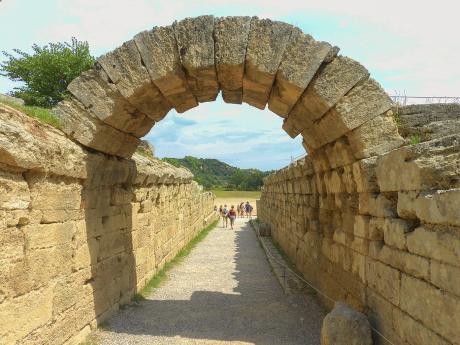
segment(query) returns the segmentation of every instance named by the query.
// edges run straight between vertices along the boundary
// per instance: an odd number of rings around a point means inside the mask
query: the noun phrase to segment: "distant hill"
[[[230,165],[216,159],[204,159],[191,156],[187,156],[181,159],[175,158],[163,158],[163,160],[175,166],[182,166],[188,169],[193,173],[195,177],[194,179],[206,189],[246,190],[259,190],[263,184],[263,177],[267,176],[272,171],[264,172],[257,169],[241,169]]]

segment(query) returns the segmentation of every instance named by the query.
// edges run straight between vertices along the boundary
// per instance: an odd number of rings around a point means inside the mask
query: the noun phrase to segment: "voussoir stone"
[[[214,30],[216,67],[218,78],[222,91],[222,96],[225,102],[237,104],[241,104],[243,97],[243,87],[244,65],[251,21],[251,17],[233,17],[223,17],[216,19]]]
[[[404,139],[399,135],[396,124],[393,117],[392,111],[391,110],[376,117],[350,132],[346,135],[349,141],[356,159],[360,159],[383,154],[399,147],[404,144]]]
[[[243,81],[243,101],[260,109],[264,109],[268,101],[273,82],[284,53],[286,47],[289,41],[293,28],[291,25],[282,22],[272,21],[268,19],[261,19],[254,17],[251,21],[245,64],[245,73]]]
[[[121,131],[140,137],[148,133],[153,125],[153,121],[137,109],[124,98],[114,85],[110,83],[110,79],[99,64],[94,69],[84,72],[68,85],[68,91],[83,104],[86,109],[100,120],[109,125]]]
[[[214,46],[213,32],[214,28],[214,17],[207,15],[194,18],[187,18],[179,22],[174,24],[174,28],[180,57],[182,64],[185,69],[188,83],[193,93],[199,102],[203,102],[214,101],[218,95],[219,89],[215,67]]]
[[[293,108],[286,121],[288,126],[292,123],[293,130],[287,133],[292,137],[297,136],[301,131],[307,127],[314,121],[319,119],[330,109],[348,92],[359,82],[365,80],[369,75],[368,71],[359,63],[347,57],[342,56],[338,56],[318,72]]]
[[[139,138],[119,130],[106,124],[88,112],[82,104],[72,96],[70,99],[62,101],[53,111],[60,118],[60,128],[71,137],[75,139],[84,146],[113,155],[129,158],[135,151],[139,143]]]
[[[373,344],[370,324],[365,315],[355,310],[346,304],[341,302],[336,302],[334,309],[324,318],[321,333],[321,345],[371,345]]]
[[[282,117],[287,117],[287,116],[313,77],[323,61],[331,49],[330,43],[322,42],[317,42],[309,35],[303,33],[300,29],[294,28],[292,32],[290,40],[286,47],[282,60],[276,75],[276,79],[271,92],[268,108]]]
[[[313,126],[306,129],[307,134],[309,130],[317,133],[321,133],[324,140],[321,145],[332,141],[336,139],[366,122],[383,113],[391,108],[392,102],[390,98],[377,82],[373,79],[369,79],[364,82],[357,85],[353,88],[343,97],[338,101],[336,105],[332,108],[319,120],[315,122]]]
[[[144,66],[134,39],[126,42],[120,47],[109,53],[102,56],[97,60],[121,94],[133,105],[154,121],[159,121],[167,114],[171,107],[159,90],[152,82],[147,70]]]
[[[149,31],[143,31],[135,36],[134,40],[147,70],[153,82],[160,90],[164,96],[174,107],[177,112],[181,113],[199,105],[187,82],[186,76],[182,66],[177,45],[173,26],[167,26],[165,27],[156,27]]]

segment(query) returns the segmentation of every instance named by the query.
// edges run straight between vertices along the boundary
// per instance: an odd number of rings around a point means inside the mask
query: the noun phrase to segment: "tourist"
[[[241,210],[241,206],[239,203],[237,206],[237,214],[239,217]]]
[[[240,214],[239,214],[241,218],[244,218],[244,212],[245,208],[244,206],[244,202],[241,202],[239,206],[240,206]]]
[[[231,208],[228,213],[228,217],[230,220],[231,231],[232,229],[233,231],[233,226],[236,218],[237,216],[237,214],[233,205],[232,204]]]
[[[227,228],[228,222],[228,213],[229,211],[226,204],[225,204],[222,210],[222,217],[223,223],[223,227]]]

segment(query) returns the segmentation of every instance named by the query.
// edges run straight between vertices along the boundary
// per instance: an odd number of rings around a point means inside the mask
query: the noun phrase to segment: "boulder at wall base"
[[[321,345],[373,345],[370,325],[365,315],[355,310],[345,303],[337,302],[336,303],[332,311],[327,315],[323,321],[321,332]]]

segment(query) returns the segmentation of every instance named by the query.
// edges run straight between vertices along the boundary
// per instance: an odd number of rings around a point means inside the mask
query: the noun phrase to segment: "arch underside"
[[[202,16],[194,18],[188,18],[165,27],[155,27],[151,30],[142,32],[113,51],[99,58],[94,67],[71,82],[68,89],[72,95],[56,107],[55,112],[60,118],[63,131],[85,146],[109,154],[127,158],[132,155],[144,135],[173,108],[181,114],[203,102],[214,101],[221,90],[224,102],[239,104],[245,102],[262,110],[266,107],[284,119],[283,129],[292,137],[302,134],[304,147],[313,159],[317,157],[327,159],[329,168],[346,165],[361,159],[381,154],[402,145],[403,141],[399,134],[391,112],[391,100],[378,83],[370,77],[365,67],[350,58],[338,55],[339,49],[325,42],[317,41],[294,26],[285,23],[252,17],[225,17]]]

